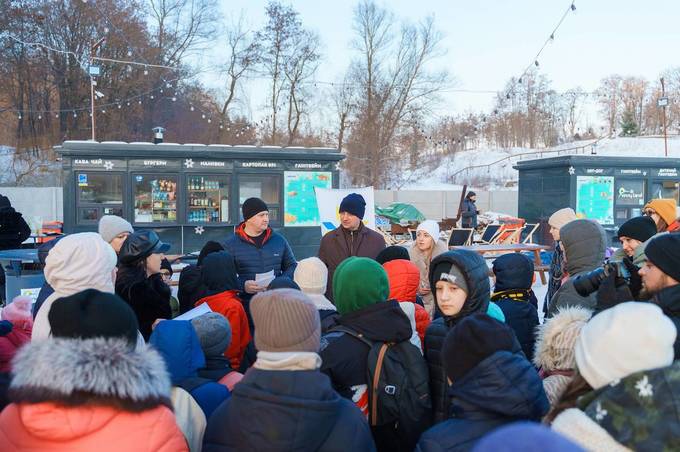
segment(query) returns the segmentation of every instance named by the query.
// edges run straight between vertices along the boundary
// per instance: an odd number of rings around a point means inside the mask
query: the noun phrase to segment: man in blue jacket
[[[268,282],[262,286],[256,282],[256,275],[268,273],[273,270],[275,277],[286,276],[293,279],[297,263],[291,248],[286,239],[281,235],[273,231],[269,226],[269,213],[267,205],[260,198],[249,198],[243,203],[242,210],[244,220],[235,230],[233,235],[227,239],[224,245],[225,250],[235,258],[239,287],[250,320],[249,305],[249,300],[255,294],[266,290]]]
[[[480,212],[479,211],[476,206],[476,193],[471,191],[466,195],[461,213],[462,221],[462,227],[467,228],[476,228],[478,225],[477,217]]]

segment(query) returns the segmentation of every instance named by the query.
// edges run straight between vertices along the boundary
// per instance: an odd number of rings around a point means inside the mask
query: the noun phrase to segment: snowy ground
[[[444,159],[440,165],[423,177],[417,177],[400,188],[406,190],[460,190],[465,180],[490,180],[485,186],[475,187],[499,190],[516,190],[518,174],[512,167],[518,160],[531,160],[541,158],[555,157],[559,154],[550,151],[563,151],[558,155],[579,154],[592,155],[592,143],[596,140],[584,140],[542,150],[523,148],[500,149],[496,148],[481,148],[465,151]],[[596,144],[595,151],[598,156],[664,157],[664,141],[662,137],[636,137],[626,138],[618,137],[603,139]],[[668,157],[680,158],[680,136],[668,137]],[[568,149],[582,147],[577,151]],[[480,168],[469,168],[474,166],[484,166]],[[507,157],[512,158],[498,162]]]

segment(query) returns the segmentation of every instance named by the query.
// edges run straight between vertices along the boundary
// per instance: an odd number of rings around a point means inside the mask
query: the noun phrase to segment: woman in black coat
[[[489,305],[490,287],[486,262],[476,253],[463,250],[456,250],[444,253],[435,258],[430,265],[429,277],[435,302],[435,309],[440,316],[431,323],[426,332],[424,349],[430,375],[430,388],[433,411],[433,419],[435,423],[447,419],[449,403],[447,377],[442,363],[441,352],[446,335],[461,319],[475,313],[486,313]],[[446,315],[441,309],[437,286],[437,282],[445,275],[452,275],[456,273],[461,274],[464,281],[458,281],[458,285],[463,285],[467,287],[467,296],[461,309],[453,315]],[[456,276],[448,276],[452,281]]]
[[[154,322],[158,319],[170,319],[172,315],[170,302],[171,290],[164,282],[160,273],[161,262],[164,253],[169,249],[170,245],[160,241],[158,235],[152,231],[140,231],[129,235],[123,244],[119,254],[119,264],[115,288],[116,294],[122,298],[131,306],[137,317],[141,333],[146,341],[148,341]]]

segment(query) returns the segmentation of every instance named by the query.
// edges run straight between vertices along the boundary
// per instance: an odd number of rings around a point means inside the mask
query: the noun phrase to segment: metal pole
[[[92,132],[91,137],[92,141],[96,141],[95,132],[95,104],[94,85],[94,81],[92,77],[90,75],[91,89],[91,126]]]
[[[663,108],[663,122],[664,136],[664,140],[665,156],[668,157],[667,138],[666,114],[666,105],[665,105],[661,108]],[[660,82],[661,82],[662,90],[662,97],[665,97],[665,82],[663,77],[661,77]]]

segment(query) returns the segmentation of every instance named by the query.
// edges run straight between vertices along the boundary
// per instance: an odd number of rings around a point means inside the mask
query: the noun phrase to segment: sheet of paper
[[[204,314],[208,313],[212,311],[207,303],[203,303],[195,308],[181,315],[176,317],[171,320],[183,320],[187,321]]]
[[[262,287],[268,287],[271,282],[275,279],[275,275],[274,270],[272,270],[266,273],[256,274],[255,280],[258,285]]]

